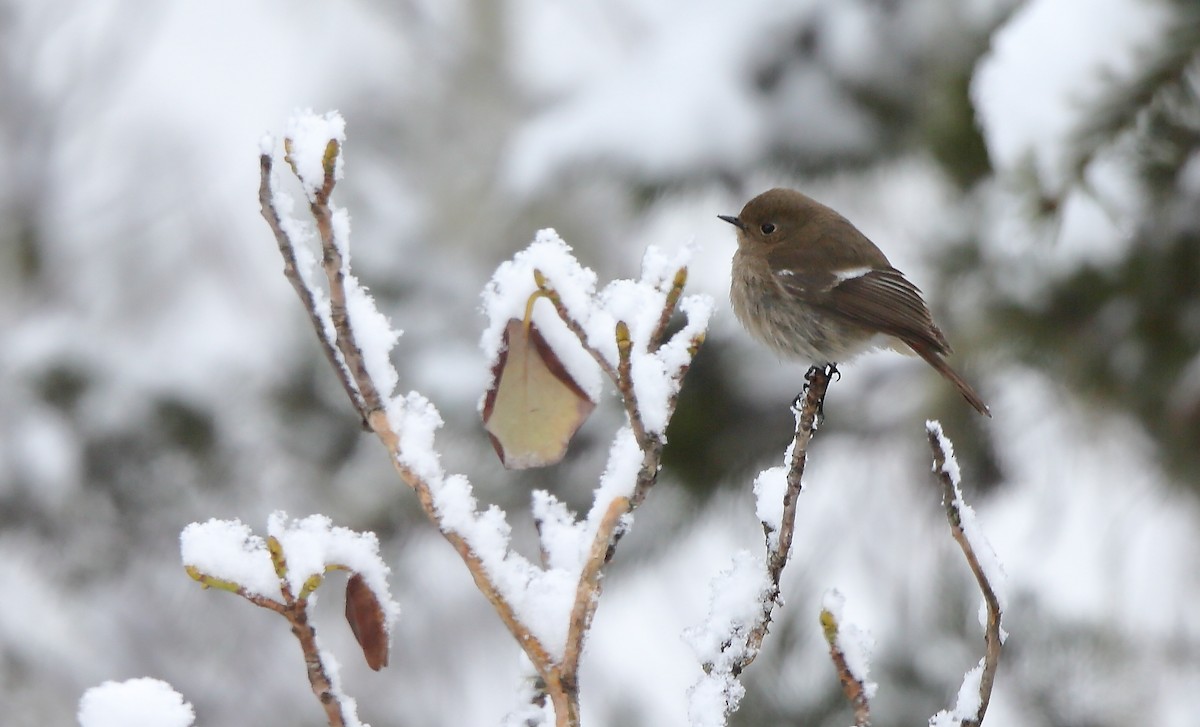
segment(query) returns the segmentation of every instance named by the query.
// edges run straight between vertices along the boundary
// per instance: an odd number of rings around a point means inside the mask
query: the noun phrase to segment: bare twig
[[[942,490],[942,499],[953,536],[962,551],[982,593],[987,611],[985,630],[985,652],[979,690],[979,707],[974,715],[962,717],[962,727],[976,727],[982,723],[988,707],[1002,649],[1003,633],[1001,622],[1002,608],[996,589],[981,564],[974,545],[965,531],[963,524],[965,504],[956,477],[951,473],[957,470],[957,465],[952,463],[953,454],[946,451],[948,445],[943,439],[940,426],[935,421],[927,424],[927,433],[933,456],[934,470]]]

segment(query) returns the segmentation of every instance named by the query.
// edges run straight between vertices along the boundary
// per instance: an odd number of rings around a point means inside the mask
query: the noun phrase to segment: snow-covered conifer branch
[[[1004,587],[1005,575],[992,547],[978,526],[973,509],[964,502],[960,485],[960,470],[950,441],[945,435],[939,422],[927,421],[926,429],[933,456],[933,470],[941,486],[943,503],[953,536],[962,551],[983,595],[984,606],[981,610],[981,623],[984,628],[985,654],[977,666],[966,673],[954,710],[939,712],[930,721],[931,727],[948,727],[952,725],[975,727],[982,723],[988,707],[1006,633],[1001,622],[1006,603]]]

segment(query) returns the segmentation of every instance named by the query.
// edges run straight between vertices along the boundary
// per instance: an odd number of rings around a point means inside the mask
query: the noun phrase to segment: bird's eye
[[[776,230],[776,226],[772,223],[768,222],[767,223],[763,223],[760,227],[761,232],[765,235],[770,235]]]

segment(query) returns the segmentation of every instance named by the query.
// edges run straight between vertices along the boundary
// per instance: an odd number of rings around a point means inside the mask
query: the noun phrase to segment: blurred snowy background
[[[685,388],[667,450],[667,469],[613,563],[583,666],[585,724],[680,725],[698,666],[679,635],[704,617],[708,582],[738,547],[761,548],[749,486],[757,470],[780,462],[803,367],[778,362],[737,328],[725,304],[733,232],[716,218],[777,183],[798,187],[847,214],[924,290],[958,354],[952,360],[990,401],[996,418],[983,422],[923,363],[884,353],[861,358],[831,387],[826,426],[814,443],[783,609],[747,679],[749,693],[733,724],[844,725],[850,720],[816,624],[822,591],[835,586],[847,596],[847,617],[875,635],[876,725],[919,724],[952,701],[962,673],[982,654],[976,594],[936,502],[922,420],[941,417],[960,454],[967,489],[1010,576],[1009,641],[987,725],[1047,726],[1194,725],[1200,706],[1200,12],[1194,0],[658,0],[379,0],[138,3],[128,0],[0,0],[0,693],[5,725],[71,724],[82,691],[107,679],[152,676],[170,681],[197,709],[198,725],[321,724],[297,647],[281,619],[227,594],[202,591],[179,566],[178,533],[190,521],[239,517],[262,533],[270,510],[329,514],[337,524],[379,533],[402,607],[390,668],[373,674],[363,664],[332,592],[319,604],[318,626],[365,718],[375,725],[495,725],[513,706],[519,653],[449,547],[424,520],[375,441],[361,432],[286,280],[256,199],[260,134],[281,131],[294,108],[339,109],[348,121],[347,165],[338,200],[353,214],[356,270],[405,334],[397,349],[402,388],[425,392],[445,414],[444,459],[524,528],[530,488],[543,486],[584,507],[618,414],[610,400],[584,428],[563,465],[528,477],[501,470],[474,410],[486,380],[477,296],[496,265],[552,225],[603,278],[635,275],[644,246],[697,246],[689,289],[715,296],[719,314]]]

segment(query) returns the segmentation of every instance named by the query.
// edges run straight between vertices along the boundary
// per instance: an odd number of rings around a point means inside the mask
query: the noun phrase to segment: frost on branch
[[[807,375],[805,389],[793,407],[796,423],[795,434],[784,455],[785,465],[763,471],[755,480],[756,511],[762,525],[765,539],[765,561],[743,552],[735,555],[731,568],[717,576],[712,585],[713,601],[705,625],[689,630],[686,635],[701,661],[705,674],[690,692],[689,716],[693,725],[724,725],[729,714],[736,710],[745,690],[738,680],[743,670],[757,657],[780,599],[780,581],[791,551],[797,503],[807,459],[807,447],[816,430],[818,417],[832,374],[832,369],[813,367]]]
[[[194,724],[195,717],[193,707],[166,682],[151,678],[136,678],[121,682],[109,681],[87,690],[81,698],[77,716],[81,727],[127,727],[134,724],[140,727],[189,727]]]
[[[705,674],[689,691],[689,723],[695,727],[718,727],[725,724],[728,715],[737,709],[746,691],[738,679],[741,669],[755,657],[758,646],[751,637],[763,620],[763,601],[774,598],[771,582],[762,559],[742,550],[734,556],[731,566],[716,576],[711,583],[708,615],[702,625],[688,629],[683,635],[705,668]]]
[[[704,335],[712,305],[708,298],[681,295],[686,281],[686,252],[671,257],[652,249],[646,253],[640,279],[615,281],[597,292],[595,274],[580,265],[554,231],[541,231],[531,246],[500,267],[484,294],[484,308],[490,323],[482,344],[493,367],[500,361],[507,340],[512,364],[513,320],[521,333],[536,331],[540,339],[525,347],[525,368],[544,366],[539,381],[569,382],[570,398],[551,397],[554,409],[574,407],[578,401],[597,402],[606,378],[617,388],[627,424],[617,431],[589,513],[579,520],[549,493],[534,494],[535,518],[541,529],[542,568],[511,549],[511,527],[499,507],[481,507],[467,478],[444,471],[433,440],[443,420],[434,405],[417,392],[396,396],[397,377],[388,357],[398,336],[350,272],[349,215],[332,204],[332,192],[342,173],[343,126],[338,116],[304,114],[291,124],[286,158],[303,186],[313,224],[290,219],[294,203],[277,189],[273,162],[274,144],[264,143],[260,160],[262,209],[285,261],[284,271],[307,312],[321,346],[365,426],[379,438],[398,474],[414,492],[424,512],[459,554],[480,589],[525,652],[538,676],[540,695],[552,705],[557,725],[578,725],[578,668],[584,640],[597,606],[603,569],[632,521],[632,514],[657,480],[664,437],[683,378]],[[511,435],[531,420],[529,389],[516,388],[517,407],[490,402],[517,422],[500,428]],[[529,462],[552,461],[578,424],[574,415],[545,430],[562,441]],[[260,566],[249,566],[243,596],[264,599],[254,588],[270,589]],[[667,339],[666,330],[677,308],[687,317],[681,329]],[[238,530],[241,539],[224,547],[235,552],[258,549]],[[321,250],[319,267],[306,247],[314,238]],[[235,583],[212,575],[210,585],[225,587]],[[480,409],[491,409],[485,395]],[[530,442],[545,434],[534,431]]]

